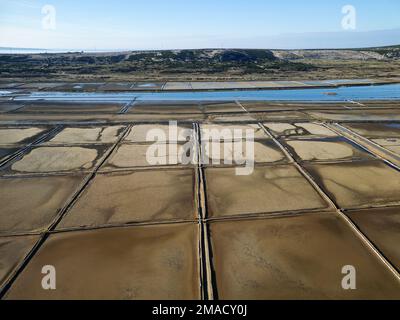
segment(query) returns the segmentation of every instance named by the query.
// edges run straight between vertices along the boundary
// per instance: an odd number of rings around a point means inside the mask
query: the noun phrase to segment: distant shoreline
[[[98,53],[113,53],[113,54],[129,52],[152,52],[175,51],[181,51],[214,50],[260,50],[283,51],[288,51],[286,52],[295,51],[339,51],[348,50],[352,51],[386,49],[395,48],[399,48],[400,44],[393,44],[395,45],[381,46],[364,47],[344,48],[297,48],[288,49],[272,48],[212,48],[190,49],[192,48],[184,49],[57,49],[35,48],[24,48],[4,47],[0,47],[0,54],[34,54],[57,53],[66,54],[81,53],[85,54]]]

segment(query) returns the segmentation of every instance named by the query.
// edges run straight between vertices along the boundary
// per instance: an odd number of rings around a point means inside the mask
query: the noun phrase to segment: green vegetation
[[[291,50],[237,49],[224,49],[178,50],[122,52],[114,53],[84,53],[80,52],[36,54],[0,55],[0,75],[1,79],[28,80],[32,78],[36,80],[58,80],[62,81],[77,80],[114,80],[118,81],[135,80],[219,80],[240,80],[255,80],[306,79],[312,77],[322,79],[336,77],[377,77],[386,75],[389,64],[393,69],[388,72],[397,74],[400,55],[400,46],[347,50]]]

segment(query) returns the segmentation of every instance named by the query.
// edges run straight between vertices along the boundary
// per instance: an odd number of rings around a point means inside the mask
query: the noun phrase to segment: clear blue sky
[[[203,0],[199,1],[183,0],[121,0],[108,1],[96,0],[47,0],[43,1],[25,0],[0,0],[0,46],[40,48],[84,49],[131,49],[225,47],[256,47],[265,48],[324,47],[357,46],[361,39],[369,46],[400,42],[393,29],[400,29],[400,0],[394,0],[328,0],[273,0]],[[342,30],[342,6],[352,4],[356,9],[357,17],[356,30]],[[47,4],[53,5],[56,10],[55,30],[42,28],[42,20],[45,15],[41,13],[42,7]]]

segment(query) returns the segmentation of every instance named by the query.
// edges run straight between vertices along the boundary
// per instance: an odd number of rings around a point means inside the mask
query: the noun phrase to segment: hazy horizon
[[[177,0],[168,1],[154,0],[149,4],[142,1],[67,1],[63,0],[47,1],[26,0],[20,1],[0,0],[0,47],[27,48],[48,50],[93,51],[161,50],[217,48],[303,49],[327,49],[358,48],[393,45],[399,44],[400,34],[400,23],[398,17],[400,10],[400,1],[396,0],[373,1],[369,0],[356,0],[348,1],[334,0],[327,2],[312,0],[301,2],[293,0],[270,1],[254,0],[250,2],[222,0],[218,2],[207,0],[201,2]]]

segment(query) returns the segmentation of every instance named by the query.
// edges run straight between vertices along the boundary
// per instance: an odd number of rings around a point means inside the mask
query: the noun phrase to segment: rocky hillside
[[[27,76],[38,76],[59,74],[60,72],[78,74],[107,74],[122,73],[129,74],[139,72],[146,72],[162,74],[185,74],[192,73],[215,74],[226,72],[239,74],[260,73],[269,72],[275,70],[311,70],[313,66],[301,63],[286,61],[277,57],[269,50],[171,50],[165,51],[142,51],[118,53],[90,53],[38,54],[0,55],[0,75],[11,75],[16,73]]]
[[[391,47],[345,50],[303,50],[225,49],[174,50],[152,51],[141,51],[90,53],[79,52],[34,54],[0,54],[0,77],[10,79],[25,79],[44,80],[57,79],[62,81],[73,80],[112,80],[119,81],[144,79],[161,80],[230,80],[254,80],[293,79],[347,77],[367,77],[386,76],[387,71],[396,76],[400,59],[400,46]]]
[[[381,60],[400,59],[400,46],[389,46],[391,47],[369,48],[361,49],[335,50],[331,50],[327,49],[323,50],[274,50],[272,51],[275,57],[282,59],[291,60],[311,59],[330,60]]]

